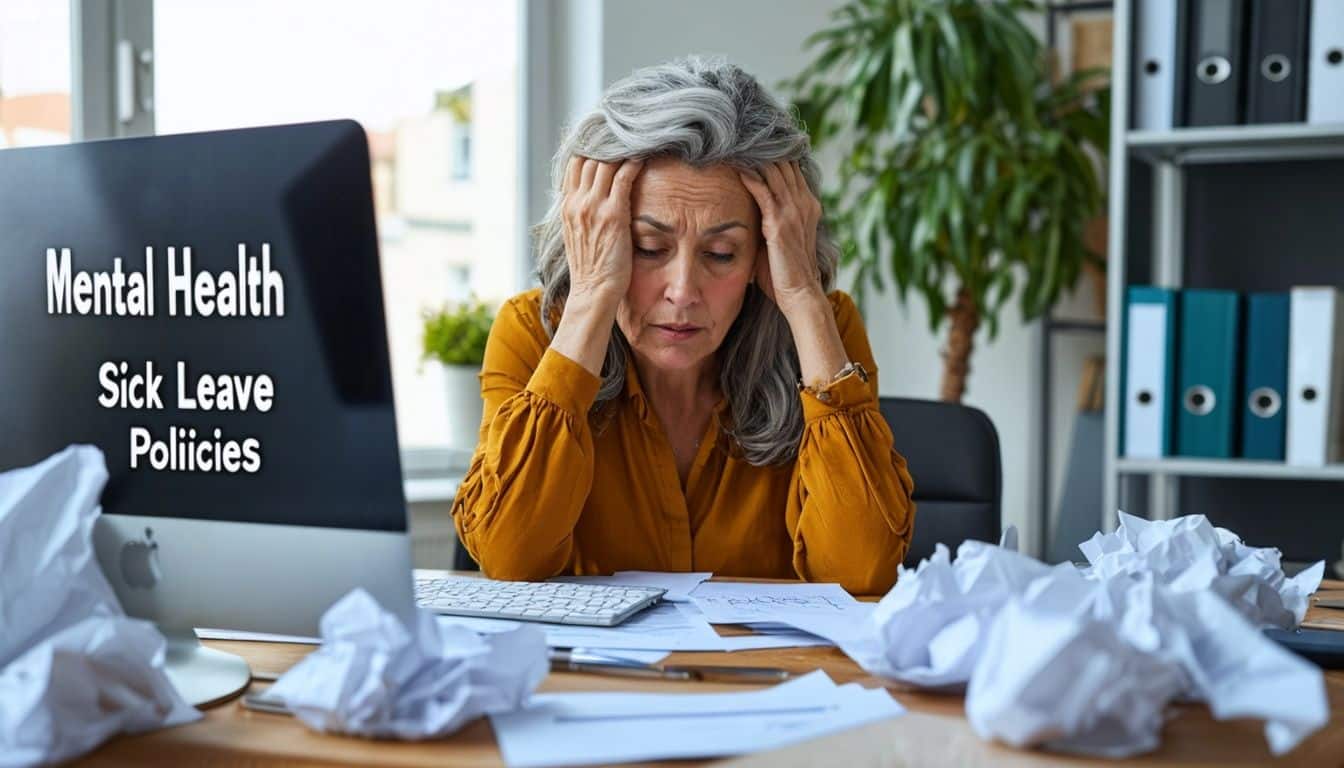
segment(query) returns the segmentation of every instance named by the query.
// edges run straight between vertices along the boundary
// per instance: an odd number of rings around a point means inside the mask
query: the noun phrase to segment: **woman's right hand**
[[[562,221],[564,242],[570,277],[569,298],[595,302],[613,308],[624,297],[630,282],[633,259],[630,194],[633,183],[643,166],[643,160],[628,160],[618,163],[603,162],[575,155],[568,164],[563,185]]]

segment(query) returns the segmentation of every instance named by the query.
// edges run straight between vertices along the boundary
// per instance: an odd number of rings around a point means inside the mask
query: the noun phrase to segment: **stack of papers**
[[[838,585],[701,584],[713,573],[662,573],[645,570],[625,570],[609,576],[565,576],[551,579],[582,584],[624,584],[668,589],[663,602],[614,627],[588,627],[566,624],[549,624],[465,616],[438,616],[439,623],[486,633],[511,631],[524,625],[534,625],[546,633],[546,644],[553,648],[573,648],[612,658],[656,662],[672,651],[732,651],[809,646],[828,646],[833,643],[779,621],[760,622],[772,617],[765,602],[757,605],[757,611],[732,616],[719,611],[710,620],[691,596],[699,597],[699,589],[716,589],[705,603],[714,606],[721,600],[737,601],[744,596],[746,601],[770,599],[752,596],[759,589],[797,589],[801,597],[815,589],[830,600],[854,602]],[[211,640],[257,640],[274,643],[321,643],[321,638],[234,631],[230,629],[198,628],[195,635]],[[722,639],[710,624],[738,624],[749,623],[759,634]],[[781,607],[798,599],[778,599]]]
[[[598,764],[665,759],[704,758],[742,754],[779,747],[901,715],[905,710],[882,689],[868,690],[854,684],[838,686],[821,671],[770,688],[739,693],[679,694],[573,693],[536,694],[522,710],[490,716],[506,764],[512,767]]]
[[[642,612],[616,627],[591,627],[576,625],[534,624],[545,633],[547,646],[561,648],[581,648],[606,655],[613,651],[643,650],[648,651],[727,651],[812,645],[831,645],[829,641],[812,635],[796,631],[773,634],[721,637],[692,603],[663,603]],[[437,618],[443,624],[465,627],[481,633],[501,632],[516,628],[524,622],[444,615]]]
[[[689,573],[627,571],[608,576],[560,577],[553,581],[648,586],[666,589],[665,602],[642,612],[618,626],[609,628],[537,623],[474,617],[438,616],[442,625],[464,627],[480,633],[495,633],[513,630],[524,625],[540,627],[549,647],[579,649],[599,656],[654,663],[672,652],[722,652],[756,649],[833,645],[830,640],[795,628],[784,613],[827,616],[835,612],[822,609],[837,605],[866,613],[872,606],[859,603],[835,584],[757,584],[703,583],[713,575],[707,572]],[[203,639],[247,640],[320,644],[320,637],[289,636],[198,627],[196,634]],[[717,623],[746,624],[759,634],[722,637],[710,626]],[[453,578],[439,570],[434,576]],[[709,606],[713,616],[705,614],[703,606]]]
[[[831,645],[830,640],[796,629],[766,609],[769,600],[780,606],[790,603],[823,604],[826,600],[856,602],[837,585],[725,584],[701,583],[712,574],[696,573],[621,572],[611,576],[563,577],[564,581],[582,583],[633,584],[666,588],[673,602],[663,602],[612,628],[538,623],[549,647],[582,649],[602,656],[619,657],[630,651],[721,652],[754,649]],[[439,615],[439,622],[487,633],[512,630],[524,623],[510,620]],[[723,637],[714,630],[711,623],[747,623],[769,621],[758,626],[763,634]],[[714,619],[703,613],[702,604],[715,610]],[[743,611],[731,611],[731,604],[744,604]],[[784,596],[789,590],[797,590],[790,599]],[[724,592],[720,587],[738,587]]]

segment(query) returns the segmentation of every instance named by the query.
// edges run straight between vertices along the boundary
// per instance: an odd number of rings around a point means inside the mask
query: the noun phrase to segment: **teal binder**
[[[1187,290],[1182,293],[1178,368],[1177,453],[1182,456],[1228,458],[1234,454],[1236,418],[1240,411],[1237,387],[1238,357],[1240,334],[1240,297],[1234,292],[1210,290]]]
[[[1244,364],[1241,406],[1241,456],[1250,459],[1283,461],[1285,457],[1285,439],[1290,308],[1289,293],[1258,293],[1247,296],[1244,341]]]

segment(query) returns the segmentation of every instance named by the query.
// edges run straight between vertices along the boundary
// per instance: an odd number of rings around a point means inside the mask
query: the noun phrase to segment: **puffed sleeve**
[[[479,441],[469,469],[455,496],[452,512],[459,539],[490,578],[512,580],[539,580],[562,573],[571,558],[574,530],[590,490],[593,476],[593,440],[587,417],[600,385],[600,379],[572,360],[549,347],[533,302],[517,298],[505,304],[491,329],[482,366],[481,381],[484,409]]]
[[[793,565],[799,577],[807,581],[838,582],[853,594],[883,594],[891,588],[910,541],[914,522],[913,483],[904,460],[894,447],[892,432],[878,409],[876,367],[861,317],[851,299],[839,291],[830,295],[837,323],[849,360],[861,364],[870,374],[866,383],[854,372],[817,393],[801,392],[805,424],[786,509],[786,523],[794,544]]]

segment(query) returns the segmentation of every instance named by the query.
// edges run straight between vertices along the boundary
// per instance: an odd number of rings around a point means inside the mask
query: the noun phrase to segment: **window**
[[[470,180],[471,174],[471,88],[468,84],[461,89],[445,95],[440,99],[441,109],[448,112],[453,118],[450,143],[452,148],[450,171],[454,180]]]
[[[421,361],[421,312],[428,308],[474,296],[497,303],[524,285],[518,255],[524,235],[519,225],[518,7],[515,3],[456,0],[401,0],[390,4],[359,0],[231,0],[227,3],[202,3],[197,0],[156,0],[153,9],[155,131],[170,133],[350,117],[362,123],[369,137],[399,435],[404,449],[431,448],[446,444],[450,428],[445,383],[436,363]]]
[[[67,2],[28,3],[0,0],[0,147],[29,146],[69,142],[71,135],[71,101],[70,8]]]

